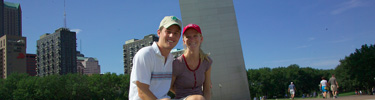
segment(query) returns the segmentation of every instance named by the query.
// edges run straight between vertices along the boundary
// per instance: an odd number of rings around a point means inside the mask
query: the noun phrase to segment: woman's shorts
[[[327,86],[322,86],[322,90],[323,92],[327,92],[328,91],[324,88]]]

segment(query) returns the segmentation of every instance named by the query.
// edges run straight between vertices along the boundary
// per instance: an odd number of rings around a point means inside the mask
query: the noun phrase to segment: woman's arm
[[[322,84],[320,83],[319,87],[320,85],[320,90],[322,88]]]
[[[170,91],[175,94],[174,83],[176,79],[176,76],[174,75],[172,75],[171,86],[170,87]]]
[[[204,95],[202,96],[204,96],[206,100],[211,100],[211,66],[205,73],[205,79],[204,83],[203,90]]]

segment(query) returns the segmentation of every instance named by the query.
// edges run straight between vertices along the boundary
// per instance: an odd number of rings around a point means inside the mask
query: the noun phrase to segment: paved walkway
[[[346,96],[340,97],[334,99],[330,98],[326,99],[319,98],[313,99],[311,97],[311,100],[375,100],[375,95],[354,95],[350,96]]]

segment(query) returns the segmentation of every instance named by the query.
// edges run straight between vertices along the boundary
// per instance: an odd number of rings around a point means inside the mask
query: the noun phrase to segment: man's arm
[[[138,81],[136,81],[136,83],[138,90],[138,96],[143,100],[155,100],[157,99],[155,95],[149,90],[149,85],[147,84],[142,83]]]

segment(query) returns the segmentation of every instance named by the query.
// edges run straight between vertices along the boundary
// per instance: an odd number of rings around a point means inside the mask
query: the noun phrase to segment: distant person
[[[323,98],[327,98],[326,97],[328,89],[327,85],[328,87],[327,83],[328,83],[326,79],[324,78],[326,77],[322,77],[322,79],[320,83],[320,87],[323,93]]]
[[[339,88],[338,82],[337,82],[335,77],[333,73],[332,76],[329,80],[328,82],[329,82],[333,96],[333,98],[337,98],[337,88]]]
[[[316,97],[316,91],[313,92],[313,97]]]
[[[139,50],[134,57],[133,62],[133,68],[131,73],[130,82],[129,96],[129,100],[149,100],[164,99],[168,100],[171,98],[167,94],[170,88],[172,77],[172,64],[174,57],[170,52],[177,44],[180,38],[181,34],[181,27],[182,29],[181,21],[177,17],[173,16],[165,16],[161,22],[157,33],[159,37],[159,41],[154,43],[150,46],[145,47]]]
[[[291,95],[291,99],[293,100],[295,95],[296,89],[294,84],[293,83],[292,81],[291,83],[288,87],[288,91]]]
[[[210,57],[201,50],[201,45],[203,41],[203,38],[201,30],[199,26],[195,24],[189,24],[184,27],[182,34],[183,44],[185,48],[184,53],[173,61],[173,73],[171,87],[171,91],[177,96],[173,99],[196,100],[211,100],[211,66],[213,61]]]
[[[372,86],[372,92],[374,96],[375,94],[375,88],[373,87]]]
[[[357,87],[355,90],[355,94],[358,95],[359,95]]]

